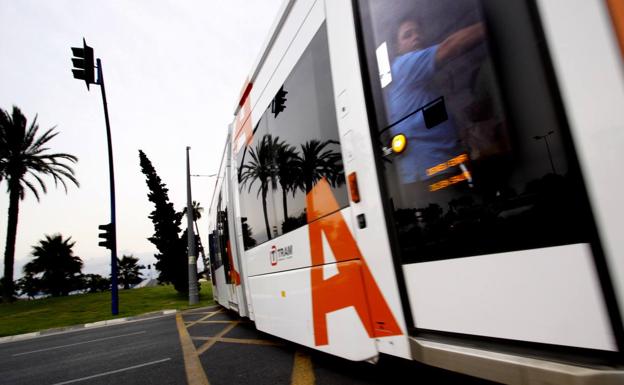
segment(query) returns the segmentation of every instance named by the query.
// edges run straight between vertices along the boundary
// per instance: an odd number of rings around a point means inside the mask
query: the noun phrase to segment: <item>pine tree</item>
[[[182,213],[176,211],[168,196],[168,190],[157,174],[151,162],[143,152],[139,149],[140,165],[143,173],[146,177],[146,182],[149,190],[148,199],[154,203],[155,209],[148,215],[154,224],[155,234],[147,239],[155,245],[159,253],[154,255],[157,260],[155,267],[159,272],[158,281],[162,283],[172,283],[177,291],[183,293],[188,293],[188,269],[186,249],[186,238],[180,238]]]

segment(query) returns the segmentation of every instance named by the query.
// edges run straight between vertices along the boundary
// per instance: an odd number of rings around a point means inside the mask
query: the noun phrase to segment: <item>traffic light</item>
[[[283,85],[278,92],[273,100],[271,105],[272,109],[272,113],[274,113],[275,117],[281,112],[285,110],[286,106],[285,106],[287,91],[285,91]]]
[[[71,47],[72,53],[75,57],[71,59],[74,67],[72,70],[74,78],[84,80],[89,90],[89,84],[95,84],[95,77],[94,54],[92,47],[87,46],[85,39],[83,38],[83,48]]]
[[[103,230],[104,232],[99,234],[98,237],[104,239],[98,243],[98,245],[112,250],[113,248],[115,236],[113,227],[112,222],[108,224],[98,226],[99,230]]]

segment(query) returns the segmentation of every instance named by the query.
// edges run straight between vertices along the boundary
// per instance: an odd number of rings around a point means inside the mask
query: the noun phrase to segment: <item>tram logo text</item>
[[[279,262],[287,260],[293,258],[293,246],[289,245],[278,249],[275,245],[272,245],[270,253],[270,258],[271,266],[276,266]]]

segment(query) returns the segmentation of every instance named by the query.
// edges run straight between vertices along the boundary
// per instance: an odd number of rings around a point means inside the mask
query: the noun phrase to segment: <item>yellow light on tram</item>
[[[407,139],[405,135],[403,134],[396,134],[392,139],[391,146],[394,153],[398,154],[402,153],[405,149],[407,144]]]

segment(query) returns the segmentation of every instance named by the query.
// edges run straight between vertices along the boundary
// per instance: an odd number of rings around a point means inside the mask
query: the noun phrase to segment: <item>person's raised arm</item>
[[[452,34],[441,43],[436,53],[436,65],[441,66],[477,45],[483,41],[485,37],[485,29],[482,23],[477,23],[459,30]]]

